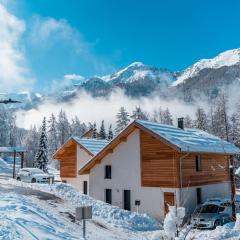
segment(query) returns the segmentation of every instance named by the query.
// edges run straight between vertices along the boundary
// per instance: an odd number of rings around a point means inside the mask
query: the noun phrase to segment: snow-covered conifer
[[[71,134],[70,129],[70,125],[65,112],[62,109],[59,113],[58,117],[57,126],[57,134],[59,139],[60,145],[63,145],[70,136]]]
[[[25,155],[25,160],[27,168],[28,167],[33,167],[35,157],[38,149],[39,141],[39,134],[37,130],[36,126],[31,127],[27,133],[24,137],[22,143],[22,145],[27,147],[28,149],[28,150]]]
[[[189,128],[193,128],[193,121],[189,115],[186,115],[184,118],[184,127]]]
[[[196,127],[196,128],[204,131],[208,131],[209,129],[209,121],[207,115],[204,110],[203,108],[199,107],[198,107],[195,114],[196,118],[196,120],[194,122],[194,127]]]
[[[167,109],[163,111],[162,114],[162,118],[161,123],[169,125],[173,125],[173,121],[172,116],[168,108],[165,108]]]
[[[36,154],[35,159],[34,166],[37,168],[41,169],[45,172],[47,172],[48,156],[48,145],[46,129],[46,118],[44,117],[42,124],[40,137],[38,150]]]
[[[112,125],[110,124],[108,132],[108,134],[107,138],[109,141],[113,139],[113,136]]]
[[[92,129],[92,138],[95,139],[97,138],[97,132],[96,123],[94,122]]]
[[[129,114],[124,107],[121,107],[119,111],[116,116],[117,119],[116,124],[115,132],[118,134],[120,132],[128,125],[130,121]]]
[[[135,119],[136,121],[136,119],[143,120],[148,120],[147,114],[141,109],[141,106],[140,108],[139,106],[135,108],[131,116],[131,118]]]
[[[100,130],[100,134],[99,132],[100,136],[99,134],[100,139],[106,139],[106,133],[105,128],[104,121],[103,119],[101,125]]]

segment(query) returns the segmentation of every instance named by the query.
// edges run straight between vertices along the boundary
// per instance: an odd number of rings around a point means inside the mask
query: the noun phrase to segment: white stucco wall
[[[70,178],[62,177],[62,180],[66,180],[67,182],[68,183],[74,186],[79,192],[83,193],[83,183],[84,181],[88,181],[88,194],[89,192],[89,175],[80,175],[78,174],[78,170],[89,161],[92,157],[92,156],[78,145],[77,146],[77,177]]]
[[[105,201],[105,189],[112,189],[112,204],[123,208],[123,190],[131,190],[131,210],[136,212],[135,200],[140,200],[141,204],[138,211],[142,213],[147,213],[152,216],[161,221],[164,219],[164,192],[171,192],[175,193],[177,203],[179,203],[179,189],[169,188],[147,187],[141,187],[140,146],[140,141],[139,130],[135,130],[132,134],[129,135],[126,142],[122,142],[115,148],[113,153],[107,155],[100,164],[98,164],[91,170],[89,178],[89,195],[100,200]],[[211,185],[203,187],[202,194],[203,192],[203,200],[210,197],[218,197],[218,192],[222,192],[222,196],[228,192],[227,184],[219,184],[217,185]],[[189,206],[188,212],[192,211],[196,205],[196,189],[194,188],[182,189],[182,196],[187,200],[185,206]],[[112,179],[104,179],[105,169],[105,165],[112,165]]]

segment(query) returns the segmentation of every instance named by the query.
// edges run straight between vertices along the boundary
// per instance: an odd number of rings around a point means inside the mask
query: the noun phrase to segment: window
[[[125,190],[123,191],[124,195],[124,202],[123,207],[125,210],[129,210],[130,212],[131,208],[131,194],[130,190]]]
[[[200,188],[196,188],[197,200],[197,204],[201,204],[202,202],[202,189]]]
[[[87,181],[83,181],[83,194],[87,195],[88,182]]]
[[[196,171],[202,171],[202,164],[201,159],[201,155],[196,155],[195,158],[195,162],[196,166],[195,164],[196,168]]]
[[[112,204],[112,189],[105,189],[105,202],[109,204]]]
[[[112,178],[111,175],[111,165],[106,165],[105,168],[105,179],[111,179]]]

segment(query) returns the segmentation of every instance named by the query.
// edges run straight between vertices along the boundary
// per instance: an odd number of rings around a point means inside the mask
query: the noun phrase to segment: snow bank
[[[0,173],[11,173],[12,171],[12,167],[1,158],[0,159]]]
[[[7,240],[20,240],[45,239],[64,240],[81,239],[79,236],[79,232],[76,232],[74,228],[69,227],[65,220],[60,218],[54,215],[45,209],[40,207],[30,199],[22,195],[14,193],[2,193],[0,196],[0,239]]]
[[[70,202],[73,207],[82,206],[87,206],[91,205],[93,208],[93,214],[95,217],[99,217],[103,219],[109,223],[114,225],[120,227],[133,231],[151,231],[160,229],[160,223],[146,214],[139,214],[121,209],[119,207],[113,206],[101,201],[94,199],[87,195],[80,194],[75,188],[68,184],[62,183],[56,183],[52,185],[35,184],[31,184],[20,182],[13,180],[8,180],[9,183],[20,186],[30,188],[47,192],[52,193],[57,196],[61,198]]]

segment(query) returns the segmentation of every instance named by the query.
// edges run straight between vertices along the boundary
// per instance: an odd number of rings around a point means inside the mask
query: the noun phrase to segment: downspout
[[[180,176],[180,188],[179,201],[181,207],[182,199],[182,190],[183,186],[182,177],[182,160],[183,160],[190,154],[189,150],[189,146],[188,149],[188,150],[186,154],[180,157],[179,167],[180,169],[179,168],[180,172],[179,174]]]

